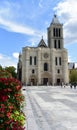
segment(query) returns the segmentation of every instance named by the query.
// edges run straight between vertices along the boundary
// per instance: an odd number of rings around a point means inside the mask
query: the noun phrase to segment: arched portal
[[[31,75],[29,80],[31,85],[37,85],[37,77],[35,75]]]
[[[49,72],[46,72],[42,73],[41,77],[41,81],[42,85],[51,85],[52,83],[52,78],[50,73]]]

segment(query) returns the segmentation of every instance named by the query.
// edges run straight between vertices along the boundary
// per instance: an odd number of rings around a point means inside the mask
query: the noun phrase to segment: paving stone
[[[64,87],[66,88],[62,88],[59,86],[32,86],[28,86],[27,88],[26,86],[26,91],[23,92],[26,98],[26,108],[25,108],[27,112],[27,120],[28,128],[25,130],[77,130],[77,89],[72,89],[68,86]]]

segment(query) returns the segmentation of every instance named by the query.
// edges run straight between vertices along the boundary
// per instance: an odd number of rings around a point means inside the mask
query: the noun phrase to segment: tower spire
[[[56,14],[54,14],[54,16],[52,20],[51,24],[60,24],[59,20],[58,19]]]

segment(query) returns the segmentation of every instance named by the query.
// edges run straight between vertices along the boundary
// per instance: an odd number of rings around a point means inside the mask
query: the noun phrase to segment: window
[[[59,38],[61,35],[61,29],[59,27]]]
[[[58,47],[60,50],[60,40],[58,40]]]
[[[58,28],[56,28],[56,37],[58,37]]]
[[[61,65],[61,57],[59,57],[59,65]]]
[[[35,70],[33,68],[32,73],[35,73]]]
[[[36,65],[36,55],[34,58],[34,65]]]
[[[57,73],[60,73],[60,69],[59,70],[58,68]]]
[[[53,35],[55,38],[55,28],[53,28]]]
[[[57,48],[57,43],[55,39],[54,42],[54,48]]]
[[[46,63],[44,63],[44,71],[48,71],[48,64]]]
[[[32,65],[32,56],[30,56],[30,65]]]
[[[55,57],[55,65],[57,65],[57,57]]]

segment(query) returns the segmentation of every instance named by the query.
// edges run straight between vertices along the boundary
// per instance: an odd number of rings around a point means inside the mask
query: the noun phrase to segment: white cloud
[[[47,42],[47,33],[42,31],[41,33],[40,30],[38,34],[37,32],[37,36],[34,36],[30,37],[28,41],[26,42],[30,43],[29,46],[37,46],[42,38],[42,35],[45,42],[46,44]]]
[[[0,56],[0,60],[4,58],[3,57],[1,53]]]
[[[20,24],[13,21],[9,20],[9,17],[8,20],[4,17],[0,16],[0,27],[1,27],[8,31],[13,32],[24,34],[35,37],[36,37],[40,38],[38,37],[42,36],[42,31],[40,30],[41,31],[37,30],[36,30],[32,28],[25,25]],[[45,33],[44,34],[45,36]]]
[[[77,11],[77,0],[64,0],[60,2],[59,2],[55,8],[54,7],[54,11],[55,9],[60,17],[62,15],[67,17],[68,18],[75,18]],[[72,13],[71,14],[71,12],[72,12]],[[69,15],[68,16],[68,14],[69,14]],[[67,20],[67,19],[66,18],[66,20]]]
[[[43,0],[40,0],[39,3],[39,7],[42,8],[43,8],[42,1]]]
[[[1,25],[3,29],[4,28],[9,31],[20,33],[30,35],[34,35],[35,33],[35,31],[33,29],[26,26],[20,25],[11,21],[8,20],[8,22],[6,19],[2,19],[0,16],[0,27]]]
[[[2,54],[0,54],[0,64],[2,67],[11,66],[15,66],[13,67],[17,68],[17,64],[18,60],[15,58],[13,57],[17,54],[13,53],[14,56],[12,57],[13,56],[9,56]]]
[[[45,9],[40,12],[38,7],[38,9],[36,9],[36,14],[35,12],[35,8],[33,12],[34,13],[30,13],[33,14],[31,15],[25,13],[25,15],[21,13],[19,13],[21,8],[22,10],[23,4],[22,7],[19,3],[17,4],[15,3],[14,5],[14,2],[9,2],[5,1],[7,2],[3,2],[3,5],[0,5],[0,27],[3,28],[8,31],[13,32],[19,33],[22,34],[29,35],[30,37],[30,39],[28,39],[32,42],[32,46],[33,46],[37,43],[35,42],[39,42],[40,39],[38,39],[42,37],[42,35],[45,36],[45,41],[47,40],[47,36],[46,36],[47,34],[41,30],[38,30],[33,28],[29,26],[28,25],[28,20],[30,21],[31,19],[31,23],[33,19],[34,18],[30,19],[32,16],[32,15],[36,15],[38,17],[34,19],[38,19],[40,13],[41,14],[45,12],[43,12]],[[42,6],[46,7],[42,4],[46,3],[45,4],[48,2],[48,4],[50,0],[49,0],[45,2],[42,0],[41,0],[38,2],[39,6],[43,7]],[[21,18],[24,19],[22,23]],[[29,17],[29,19],[27,18],[27,14]],[[16,18],[20,17],[19,18],[19,19]],[[35,5],[33,6],[35,7]],[[28,11],[30,12],[32,11]]]
[[[68,62],[71,62],[71,56],[68,56]]]
[[[77,63],[75,63],[75,68],[77,68]]]
[[[21,23],[21,19],[25,19],[23,14],[19,13],[21,8],[20,9],[21,4],[20,6],[19,3],[10,2],[4,1],[6,2],[2,2],[4,3],[0,5],[0,27],[1,27],[9,31],[23,34],[31,35],[35,35],[37,31],[34,29],[28,26],[26,22],[25,23],[24,25],[22,21]]]
[[[6,21],[4,22],[9,21],[13,21],[17,19],[20,15],[18,12],[19,12],[20,7],[19,3],[15,4],[17,3],[12,1],[11,2],[7,0],[3,1],[0,1],[0,19]],[[2,24],[2,23],[1,22],[1,24]]]
[[[59,2],[55,8],[54,9],[57,13],[58,17],[59,15],[62,22],[63,19],[64,27],[64,31],[65,43],[76,43],[77,41],[77,0],[64,0],[60,2]]]
[[[19,53],[18,52],[14,52],[13,55],[14,58],[18,59],[19,55]]]

